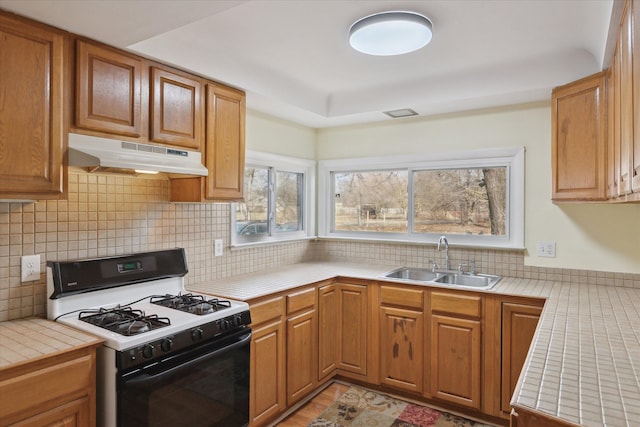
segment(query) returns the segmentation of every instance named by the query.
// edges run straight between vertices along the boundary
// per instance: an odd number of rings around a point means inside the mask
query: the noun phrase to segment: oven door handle
[[[162,371],[156,374],[152,374],[144,373],[131,379],[127,379],[126,383],[130,385],[139,385],[143,383],[151,384],[157,382],[174,373],[184,369],[188,369],[192,366],[230,351],[232,351],[248,344],[253,334],[249,331],[247,334],[241,337],[238,341],[202,355],[183,363],[177,365],[171,368]]]

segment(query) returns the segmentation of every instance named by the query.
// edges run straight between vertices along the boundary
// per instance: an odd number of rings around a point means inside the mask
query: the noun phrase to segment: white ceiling
[[[382,111],[411,108],[423,115],[549,99],[551,88],[601,70],[613,0],[393,0],[248,0],[0,0],[0,7],[70,31],[171,63],[246,90],[248,108],[316,128],[389,119]],[[431,43],[419,51],[396,57],[373,57],[356,52],[348,46],[348,29],[354,21],[371,13],[389,10],[411,10],[431,18],[434,34]]]

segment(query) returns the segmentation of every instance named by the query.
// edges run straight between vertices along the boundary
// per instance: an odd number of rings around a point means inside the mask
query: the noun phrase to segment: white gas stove
[[[211,384],[201,390],[227,390],[206,395],[204,401],[219,405],[225,400],[234,399],[232,412],[217,420],[207,421],[206,425],[219,426],[245,425],[248,420],[249,341],[251,336],[249,307],[247,303],[187,292],[184,287],[184,277],[188,272],[184,249],[168,250],[97,259],[47,263],[48,318],[93,334],[105,340],[104,347],[98,351],[97,373],[98,377],[98,426],[116,427],[165,425],[152,420],[166,420],[173,412],[168,404],[156,404],[156,396],[175,389],[183,390],[185,396],[193,394],[191,377],[197,373],[204,378],[197,381]],[[171,425],[195,427],[189,417],[182,417]],[[146,412],[130,405],[142,398],[141,408],[155,407]],[[199,413],[201,407],[197,404],[190,412]],[[221,378],[226,382],[232,377],[231,385],[223,384]],[[185,409],[176,407],[179,412]]]

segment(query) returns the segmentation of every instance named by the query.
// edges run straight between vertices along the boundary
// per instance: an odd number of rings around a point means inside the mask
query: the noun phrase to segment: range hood
[[[68,141],[69,151],[69,165],[89,168],[109,170],[126,170],[132,173],[159,172],[203,176],[208,175],[208,170],[202,165],[200,152],[183,149],[109,139],[85,135],[70,133]]]

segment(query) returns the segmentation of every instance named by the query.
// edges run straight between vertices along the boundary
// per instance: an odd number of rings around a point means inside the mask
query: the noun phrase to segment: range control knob
[[[191,335],[192,341],[199,341],[203,339],[203,331],[202,329],[198,327],[199,328],[195,328],[191,331]]]
[[[173,346],[173,343],[172,339],[168,338],[167,338],[163,340],[162,341],[160,346],[162,350],[162,351],[167,352],[171,350]]]
[[[149,359],[153,357],[155,353],[155,348],[153,345],[149,344],[148,344],[144,346],[142,350],[142,354],[144,358]]]
[[[242,316],[239,314],[238,314],[234,316],[234,326],[238,327],[242,325],[243,323]]]

